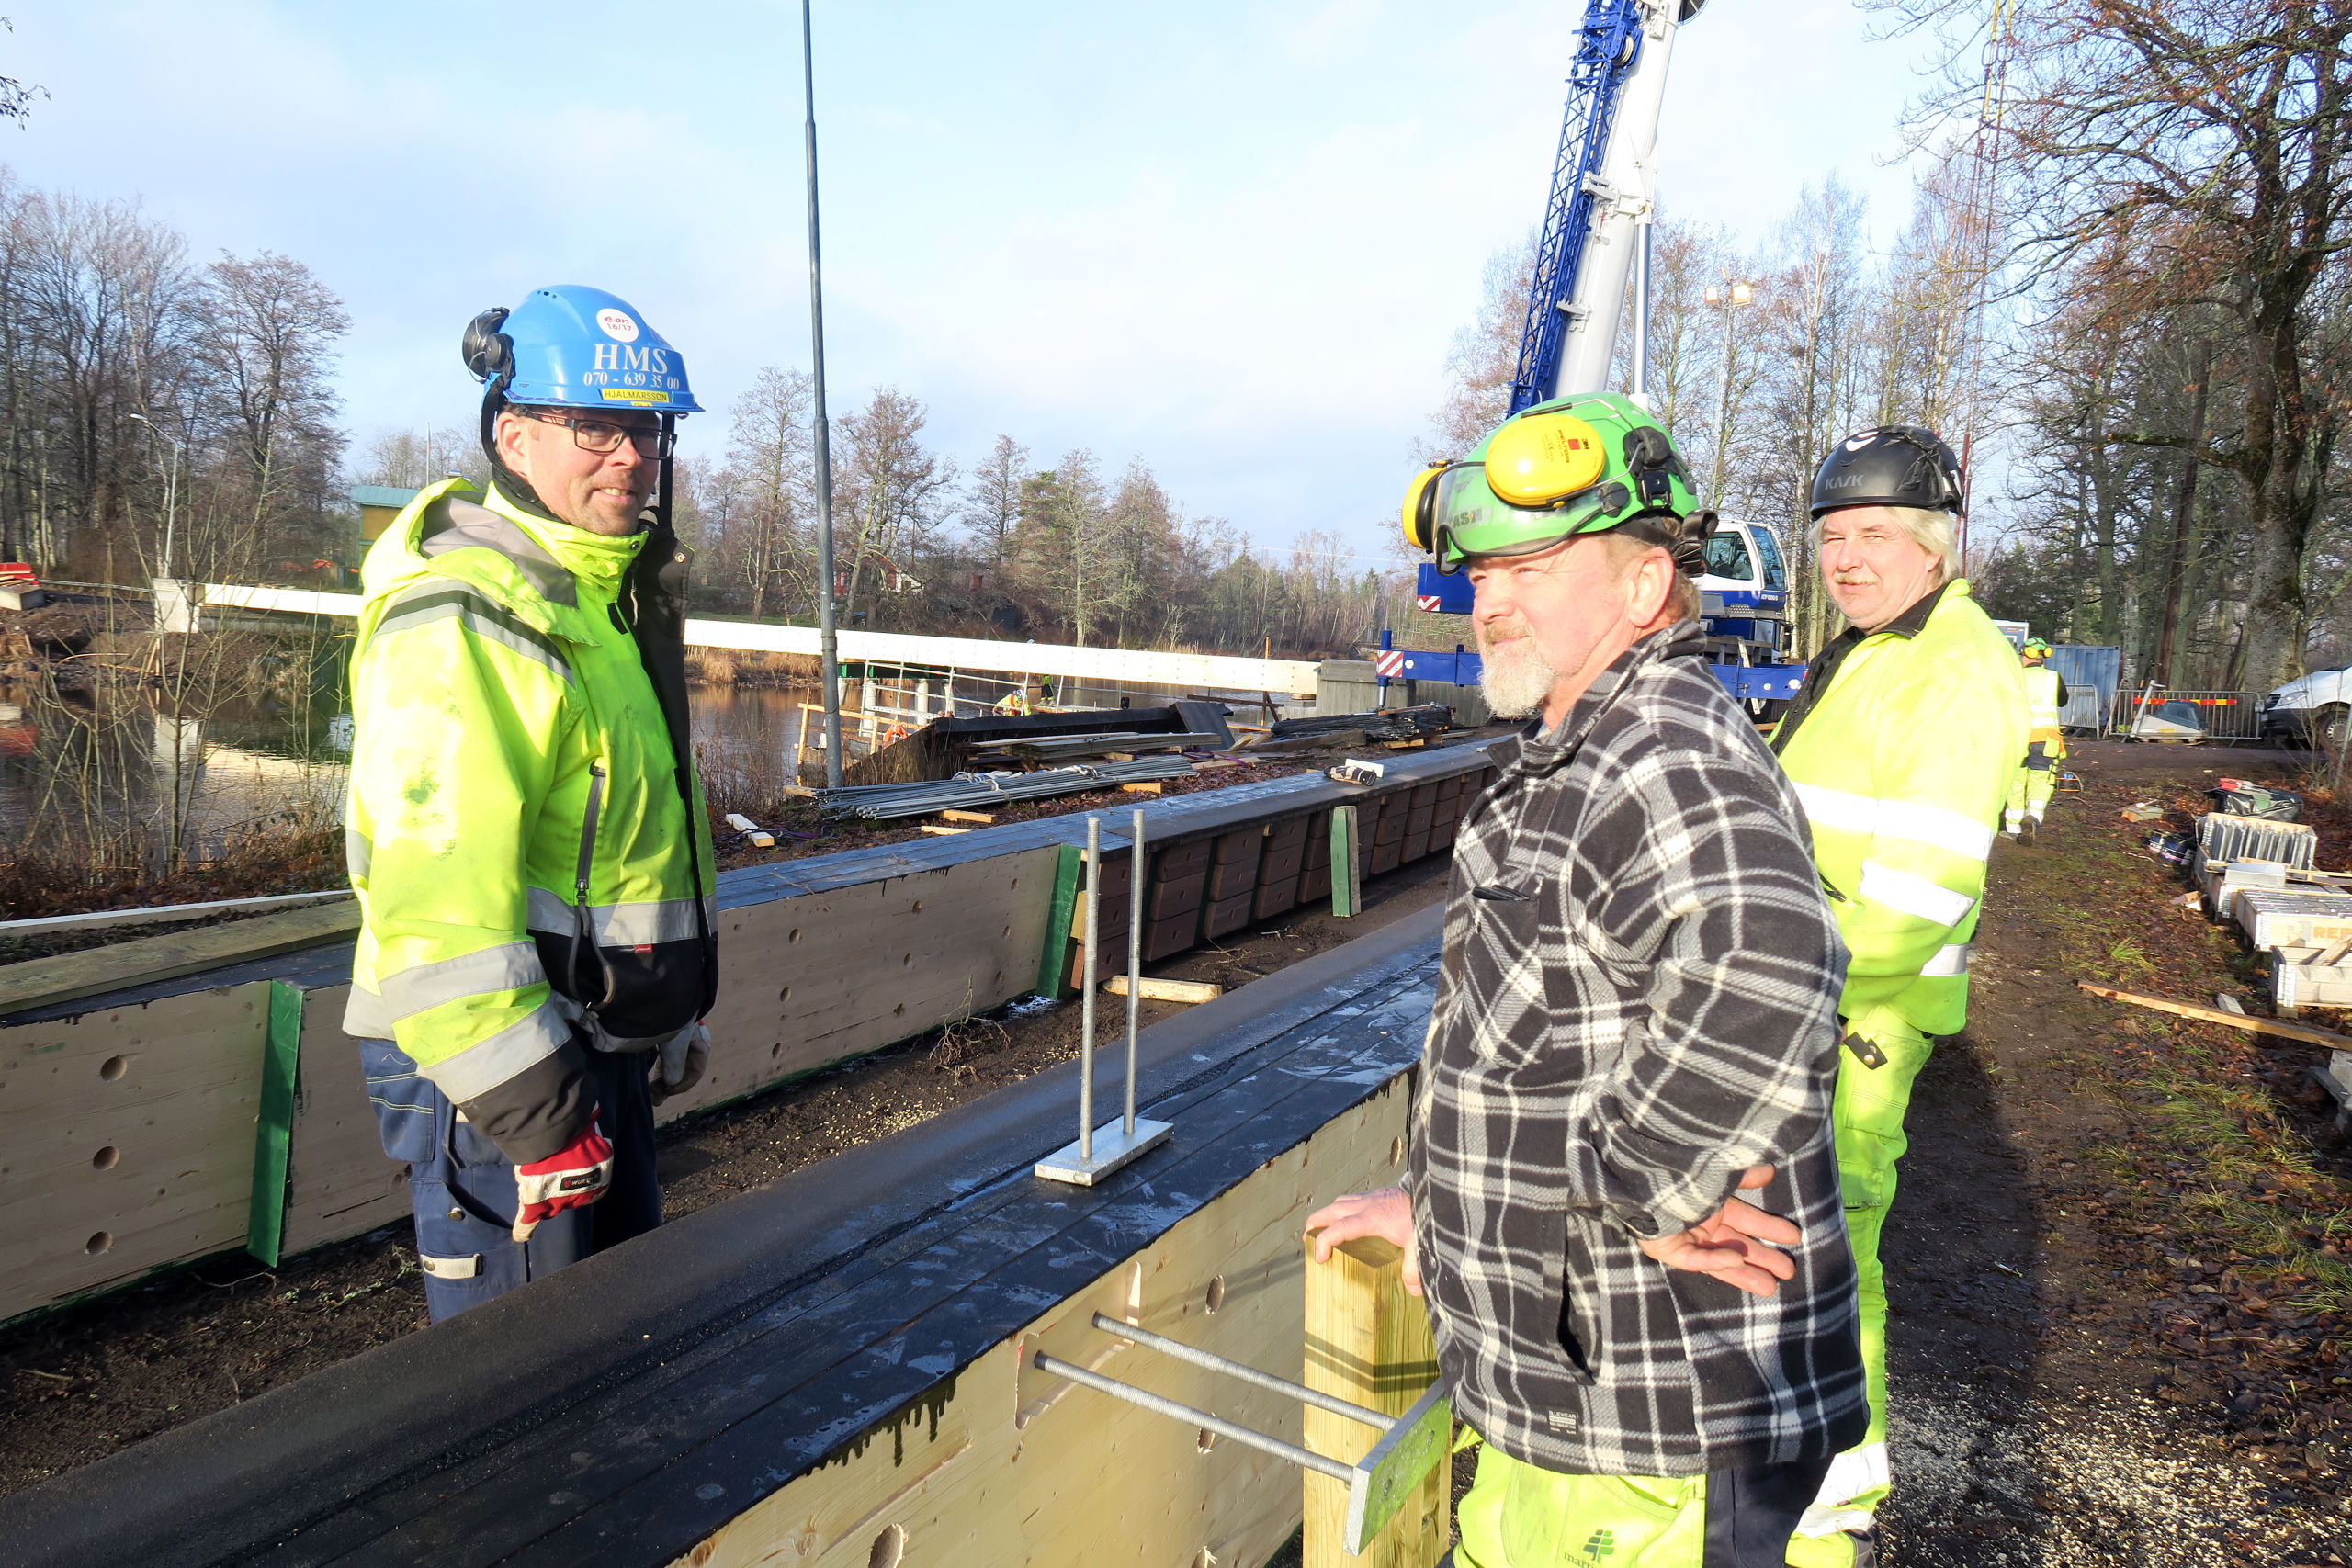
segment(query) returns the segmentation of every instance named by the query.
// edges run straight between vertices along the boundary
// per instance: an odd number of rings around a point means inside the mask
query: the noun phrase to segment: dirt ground
[[[2233,934],[2174,904],[2185,883],[2144,847],[2152,832],[2186,827],[2215,776],[2294,781],[2308,758],[2295,752],[2080,744],[2069,766],[2080,778],[2035,846],[1998,843],[1976,950],[1971,1027],[1941,1046],[1919,1083],[1887,1250],[1893,1311],[1894,1498],[1884,1514],[1885,1562],[1902,1568],[2167,1568],[2222,1563],[2282,1568],[2352,1562],[2352,1478],[2344,1449],[2352,1387],[2352,1153],[2308,1073],[2319,1049],[2109,1001],[2075,988],[2083,978],[2204,1003],[2225,992],[2254,1012],[2267,1011],[2260,964]],[[385,1232],[277,1270],[220,1265],[0,1336],[0,1488],[17,1488],[423,1323],[407,1235]],[[1075,1053],[1074,1008],[1008,1015],[955,1039],[932,1036],[670,1132],[662,1166],[673,1213],[692,1210],[1008,1083]],[[1311,912],[1164,965],[1167,974],[1241,984],[1435,900],[1446,866],[1433,858],[1374,885],[1376,902],[1355,922]],[[2325,866],[2352,863],[2352,813],[2320,793],[2309,801]],[[2137,824],[2120,813],[2144,800],[2167,815]]]

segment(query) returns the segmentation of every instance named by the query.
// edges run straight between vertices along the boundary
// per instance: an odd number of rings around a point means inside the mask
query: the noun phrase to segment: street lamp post
[[[176,481],[185,446],[180,440],[164,432],[143,414],[133,412],[127,417],[146,425],[152,433],[171,443],[174,448],[174,455],[167,479],[166,520],[162,552],[162,575],[167,579],[173,576],[172,563],[175,513]]]
[[[1702,296],[1706,304],[1723,306],[1724,330],[1711,502],[1719,508],[1723,505],[1728,453],[1728,432],[1731,378],[1736,347],[1735,307],[1749,303],[1754,295],[1750,284],[1734,281],[1726,287],[1709,286]]]

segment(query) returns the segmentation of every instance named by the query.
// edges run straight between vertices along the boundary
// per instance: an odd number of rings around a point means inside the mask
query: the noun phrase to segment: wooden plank
[[[2352,1036],[2289,1021],[2240,1013],[2099,985],[2087,981],[2077,981],[2078,987],[2098,996],[2204,1021],[2213,1022],[2335,1048],[2352,1048]]]
[[[256,981],[61,1021],[0,1029],[0,1319],[134,1280],[156,1269],[237,1247],[246,1237],[270,987]]]
[[[1216,984],[1145,976],[1139,980],[1137,989],[1139,997],[1148,999],[1195,1004],[1209,1001],[1225,994],[1226,987]],[[1121,997],[1127,995],[1127,976],[1122,975],[1112,977],[1101,987],[1105,992]]]
[[[44,931],[96,930],[151,923],[172,923],[242,910],[259,912],[316,903],[346,900],[355,897],[349,889],[246,897],[121,910],[104,910],[88,913],[0,921],[0,935],[15,936]]]
[[[1401,1415],[1436,1381],[1439,1369],[1425,1304],[1402,1288],[1402,1250],[1385,1241],[1366,1237],[1340,1245],[1327,1261],[1316,1262],[1312,1239],[1305,1243],[1305,1384],[1384,1414]],[[1358,1556],[1344,1550],[1349,1488],[1329,1477],[1307,1472],[1304,1478],[1303,1568],[1338,1568],[1355,1562],[1369,1568],[1431,1568],[1445,1550],[1451,1532],[1448,1490],[1451,1466],[1441,1462],[1422,1482],[1415,1495]],[[1379,1431],[1332,1413],[1311,1408],[1305,1411],[1305,1447],[1353,1464],[1379,1441]]]
[[[1127,783],[1120,784],[1120,789],[1126,793],[1157,795],[1162,794],[1162,784],[1159,780],[1137,783]]]
[[[994,825],[998,819],[994,814],[956,809],[949,809],[940,812],[941,816],[945,821],[986,825]]]
[[[288,1255],[356,1235],[402,1220],[411,1213],[405,1165],[385,1156],[363,1079],[356,1042],[341,1029],[349,986],[312,988],[304,995],[295,1111],[288,1157],[287,1202],[282,1250]]]
[[[1038,1349],[1295,1443],[1303,1433],[1301,1407],[1291,1400],[1134,1347],[1091,1326],[1096,1311],[1283,1376],[1303,1365],[1304,1280],[1298,1238],[1306,1213],[1334,1194],[1391,1183],[1399,1176],[1411,1080],[1401,1077],[1065,1299],[963,1371],[940,1403],[925,1402],[834,1460],[770,1493],[674,1561],[676,1568],[770,1568],[780,1561],[843,1568],[876,1563],[1040,1562],[1145,1568],[1263,1563],[1301,1520],[1301,1483],[1290,1465],[1037,1371],[1028,1358]]]
[[[178,976],[326,942],[358,931],[361,912],[356,900],[284,912],[184,933],[146,939],[0,967],[0,1012],[13,1012]]]
[[[919,826],[918,830],[923,834],[936,836],[953,836],[970,832],[972,829],[926,824]]]

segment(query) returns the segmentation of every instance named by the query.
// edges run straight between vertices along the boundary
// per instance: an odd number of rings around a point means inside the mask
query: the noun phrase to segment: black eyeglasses
[[[624,426],[605,420],[528,412],[523,415],[548,423],[570,427],[577,447],[600,456],[614,453],[625,439],[630,442],[640,457],[661,460],[672,457],[674,445],[674,433],[659,427]]]

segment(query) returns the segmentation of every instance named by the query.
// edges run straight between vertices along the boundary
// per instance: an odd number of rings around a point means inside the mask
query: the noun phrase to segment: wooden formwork
[[[0,1277],[0,1321],[125,1283],[163,1269],[248,1245],[266,1260],[364,1234],[408,1213],[405,1168],[385,1157],[342,1018],[349,983],[348,949],[310,951],[23,1015],[0,1028],[0,1237],[14,1266]],[[667,1122],[1078,977],[1084,920],[1077,887],[1083,818],[1058,818],[940,840],[793,862],[721,878],[721,995],[709,1021],[717,1044],[704,1081],[660,1110]],[[1396,763],[1380,789],[1346,788],[1309,777],[1157,803],[1148,843],[1146,959],[1166,957],[1249,921],[1329,896],[1329,804],[1348,798],[1404,828],[1413,797],[1432,784],[1465,801],[1493,773],[1481,748],[1464,748]],[[1106,836],[1103,975],[1124,972],[1126,946],[1125,844]],[[264,1104],[275,1027],[290,1081],[277,1110]],[[1125,811],[1103,814],[1112,833],[1128,819]]]
[[[1440,913],[1430,909],[1143,1032],[1140,1100],[1175,1135],[1100,1188],[1067,1188],[1035,1179],[1029,1164],[1067,1136],[1078,1090],[1073,1063],[666,1225],[531,1286],[0,1501],[0,1538],[25,1568],[108,1562],[433,1562],[445,1568],[820,1563],[1256,1564],[1299,1526],[1306,1489],[1291,1465],[1067,1382],[1035,1364],[1039,1350],[1274,1436],[1344,1449],[1353,1437],[1318,1438],[1292,1400],[1144,1349],[1091,1324],[1093,1314],[1379,1405],[1417,1393],[1430,1355],[1393,1291],[1310,1309],[1300,1235],[1306,1213],[1337,1194],[1394,1181],[1404,1160],[1415,1064],[1437,981]],[[1443,1465],[1367,1561],[1425,1568],[1445,1538]]]

